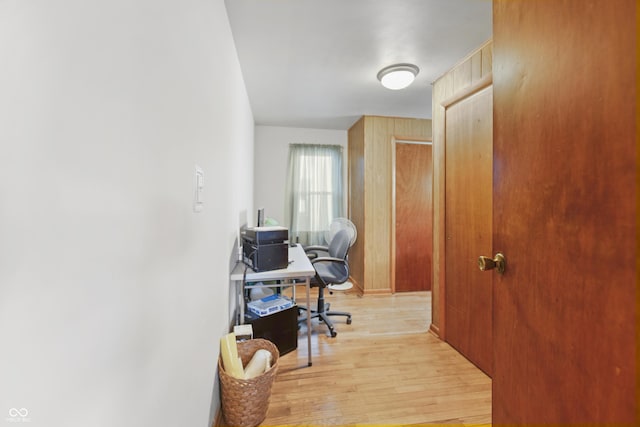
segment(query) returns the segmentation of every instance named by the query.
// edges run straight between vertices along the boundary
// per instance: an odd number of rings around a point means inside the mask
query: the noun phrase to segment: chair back
[[[331,257],[346,259],[350,245],[350,236],[347,230],[344,229],[337,232],[331,242],[328,248],[328,251]]]
[[[324,285],[329,284],[338,284],[343,283],[349,279],[350,270],[349,269],[348,262],[343,263],[333,262],[323,262],[314,264],[314,268],[316,269],[316,274],[321,278]],[[350,244],[350,238],[349,233],[345,230],[341,230],[335,234],[328,248],[329,256],[332,257],[341,259],[346,261]]]

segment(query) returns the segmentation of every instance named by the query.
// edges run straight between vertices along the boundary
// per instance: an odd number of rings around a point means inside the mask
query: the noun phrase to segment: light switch
[[[193,210],[197,213],[202,211],[204,202],[203,198],[204,178],[204,172],[200,167],[196,165],[195,167],[194,182],[194,197]]]

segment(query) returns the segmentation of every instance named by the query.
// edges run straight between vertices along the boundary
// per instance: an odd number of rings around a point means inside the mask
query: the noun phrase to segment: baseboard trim
[[[364,291],[363,287],[351,276],[349,277],[349,281],[353,284],[355,289],[356,289],[359,294],[359,295],[363,295]]]
[[[392,294],[392,293],[391,289],[365,289],[363,292],[363,294],[368,295],[373,295],[378,294],[383,295]]]
[[[429,328],[429,332],[436,336],[437,338],[441,339],[439,327],[432,323],[431,323]]]

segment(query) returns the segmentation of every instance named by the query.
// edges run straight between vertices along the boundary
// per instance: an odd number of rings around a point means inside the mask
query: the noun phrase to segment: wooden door
[[[396,142],[395,147],[396,152],[395,159],[395,292],[412,291],[424,291],[431,290],[433,240],[432,235],[432,179],[433,175],[432,160],[432,144]]]
[[[489,273],[494,279],[494,335],[493,424],[606,425],[622,423],[638,425],[636,385],[636,168],[635,117],[636,101],[635,0],[598,0],[530,1],[494,0],[494,252],[503,252],[507,261],[506,274]]]
[[[478,270],[477,263],[478,254],[492,250],[492,86],[487,86],[476,91],[468,93],[461,99],[446,107],[445,148],[445,235],[446,321],[447,327],[446,340],[487,374],[492,375],[492,279]]]

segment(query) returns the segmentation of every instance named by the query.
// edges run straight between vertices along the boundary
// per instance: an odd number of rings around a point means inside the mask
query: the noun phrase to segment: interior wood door
[[[494,252],[504,252],[507,267],[504,275],[490,273],[494,279],[494,335],[493,424],[610,425],[637,425],[636,364],[636,163],[635,120],[636,99],[635,0],[600,0],[528,1],[494,0]]]
[[[446,321],[447,327],[446,340],[488,375],[492,375],[492,278],[479,271],[477,264],[478,255],[492,249],[492,87],[488,86],[468,95],[445,108],[445,123],[445,235]]]
[[[432,159],[432,144],[396,142],[395,171],[395,292],[412,291],[426,291],[431,290],[433,241],[432,232],[432,180],[433,176]]]

